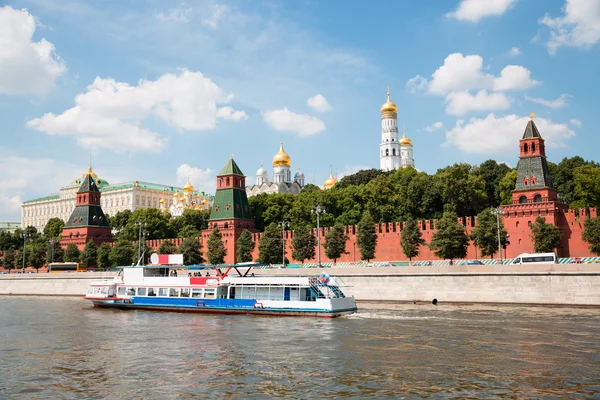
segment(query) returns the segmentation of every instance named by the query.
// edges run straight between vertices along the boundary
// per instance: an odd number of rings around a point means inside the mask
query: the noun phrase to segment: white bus
[[[551,264],[559,262],[555,253],[536,253],[532,254],[524,253],[514,258],[513,264],[525,264],[534,263]]]

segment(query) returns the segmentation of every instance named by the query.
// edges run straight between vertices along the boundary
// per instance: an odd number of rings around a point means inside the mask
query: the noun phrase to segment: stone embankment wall
[[[600,306],[600,265],[576,264],[550,265],[540,265],[517,266],[509,265],[473,266],[341,268],[329,268],[325,270],[329,275],[338,276],[347,284],[353,286],[347,290],[359,300],[388,301],[410,301],[429,302],[435,298],[440,302],[540,304]],[[0,275],[0,295],[84,295],[90,282],[110,278],[115,274],[108,273],[75,273],[73,274],[48,274]],[[254,270],[255,274],[308,275],[320,274],[321,269],[304,269]]]

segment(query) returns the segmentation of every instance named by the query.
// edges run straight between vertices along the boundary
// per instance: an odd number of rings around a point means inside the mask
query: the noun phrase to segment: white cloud
[[[62,59],[56,54],[54,45],[43,38],[37,42],[31,40],[37,26],[34,17],[25,10],[16,10],[8,6],[0,7],[0,93],[11,94],[44,94],[51,90],[56,79],[66,71],[66,67]]]
[[[202,191],[208,194],[213,194],[216,189],[216,174],[215,170],[209,168],[205,169],[194,167],[187,164],[182,164],[176,169],[177,183],[182,186],[186,184],[189,178],[190,183],[194,186],[194,190]]]
[[[577,127],[581,127],[582,126],[582,122],[576,119],[571,119],[570,122],[573,126]]]
[[[462,116],[470,112],[475,112],[506,109],[510,107],[511,103],[511,99],[507,97],[504,93],[494,93],[488,94],[487,90],[481,90],[475,95],[471,95],[468,91],[452,92],[448,94],[445,101],[446,105],[446,113],[450,115]]]
[[[164,21],[185,22],[189,22],[190,17],[192,12],[192,8],[184,8],[181,6],[176,8],[172,9],[165,13],[161,11],[156,14],[157,19]]]
[[[211,11],[212,11],[210,16],[201,20],[202,25],[206,26],[213,29],[217,29],[220,21],[224,14],[227,10],[227,6],[223,4],[216,4],[212,6]]]
[[[600,1],[594,0],[567,0],[563,9],[564,15],[563,17],[552,18],[547,14],[539,20],[539,23],[547,26],[550,30],[550,38],[546,44],[550,54],[555,54],[559,47],[564,46],[579,47],[589,49],[600,40]]]
[[[467,121],[458,120],[455,127],[446,132],[446,141],[444,145],[456,147],[461,151],[465,153],[494,154],[502,155],[515,150],[515,145],[522,136],[530,117],[520,117],[513,114],[502,117],[497,117],[493,114],[489,114],[486,118],[472,118]],[[538,117],[535,122],[548,147],[560,147],[565,146],[565,141],[574,136],[575,132],[569,128],[566,124],[554,123],[550,120]]]
[[[310,97],[307,101],[308,106],[314,110],[316,111],[323,112],[328,111],[332,109],[331,105],[327,102],[326,98],[320,94]]]
[[[476,23],[483,18],[491,16],[500,16],[516,3],[516,0],[462,0],[458,7],[455,11],[446,14],[446,17],[450,18],[454,18],[461,21],[467,21]]]
[[[524,90],[540,84],[540,82],[530,79],[531,72],[526,68],[516,65],[507,65],[501,72],[500,76],[494,79],[494,84],[493,89],[497,91],[516,90]]]
[[[319,132],[325,130],[325,126],[324,122],[317,118],[304,114],[298,114],[288,110],[286,106],[282,109],[276,110],[267,110],[262,112],[263,121],[278,131],[288,131],[295,132],[302,136],[308,136]]]
[[[438,121],[424,128],[424,130],[428,132],[432,132],[436,130],[440,129],[444,127],[444,124],[440,121]]]
[[[517,56],[521,54],[522,53],[520,49],[517,47],[513,47],[509,50],[508,54],[511,56]]]
[[[533,98],[526,95],[525,94],[525,99],[532,102],[546,106],[552,108],[561,108],[565,106],[568,98],[572,97],[571,95],[567,94],[562,94],[560,97],[555,100],[547,100],[540,98]]]
[[[167,145],[168,139],[140,125],[147,119],[157,117],[178,130],[194,131],[215,129],[218,119],[237,120],[247,117],[243,111],[236,111],[228,106],[219,108],[218,104],[229,103],[232,99],[232,95],[227,95],[211,80],[200,73],[182,70],[177,74],[164,74],[154,81],[140,80],[136,86],[109,78],[105,79],[99,77],[87,88],[87,92],[77,95],[75,101],[76,105],[60,114],[47,113],[42,117],[28,121],[28,126],[50,135],[65,136],[74,136],[78,144],[87,148],[106,148],[124,152],[147,151],[158,152]]]
[[[427,88],[428,83],[427,79],[419,75],[417,75],[407,81],[406,86],[408,88],[411,93],[421,92],[426,90]]]

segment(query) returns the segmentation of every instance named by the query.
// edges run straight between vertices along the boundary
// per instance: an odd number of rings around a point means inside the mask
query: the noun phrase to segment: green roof
[[[241,170],[235,162],[232,157],[231,157],[227,163],[221,171],[217,176],[232,175],[244,176],[243,172]]]
[[[217,189],[210,215],[210,220],[237,219],[251,220],[252,216],[249,207],[247,196],[244,188],[228,188],[224,189]]]
[[[53,200],[61,198],[59,194],[51,194],[53,195],[45,196],[43,197],[30,200],[24,202],[24,204],[36,202],[40,201]]]

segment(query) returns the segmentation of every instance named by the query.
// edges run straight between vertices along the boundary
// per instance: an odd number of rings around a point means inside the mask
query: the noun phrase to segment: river
[[[416,305],[373,303],[359,304],[360,313],[339,319],[224,316],[96,309],[80,298],[56,297],[0,297],[0,399],[84,399],[295,398],[600,398],[600,308],[559,308],[500,306]]]

